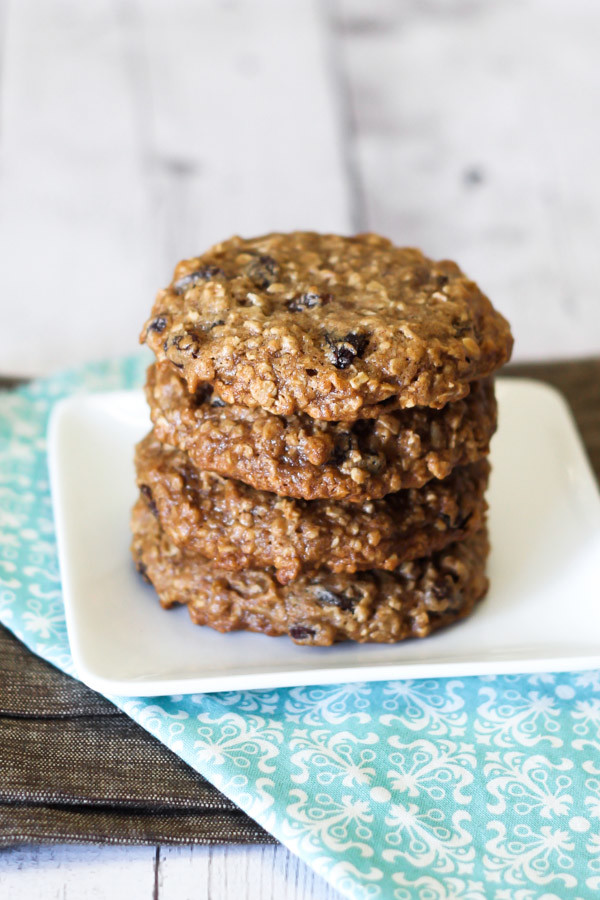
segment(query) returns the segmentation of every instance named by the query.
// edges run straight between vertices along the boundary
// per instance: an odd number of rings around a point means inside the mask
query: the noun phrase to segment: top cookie
[[[179,263],[170,287],[159,292],[141,336],[160,360],[168,360],[184,377],[191,392],[203,383],[211,383],[225,401],[288,416],[301,411],[317,419],[336,420],[374,417],[387,410],[418,405],[439,408],[468,394],[470,381],[487,376],[509,359],[513,341],[507,322],[453,261],[432,262],[416,249],[394,247],[389,240],[369,233],[352,237],[296,232],[270,235],[248,240],[236,237],[214,246],[204,255]]]

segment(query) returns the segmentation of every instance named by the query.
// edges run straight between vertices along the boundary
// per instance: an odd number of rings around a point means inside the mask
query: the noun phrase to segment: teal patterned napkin
[[[206,777],[347,897],[413,900],[587,900],[600,893],[600,671],[574,674],[418,680],[155,698],[108,698]],[[75,677],[65,628],[46,463],[46,428],[52,404],[72,392],[129,388],[141,384],[147,359],[140,357],[94,365],[46,379],[0,396],[0,620],[33,651]]]

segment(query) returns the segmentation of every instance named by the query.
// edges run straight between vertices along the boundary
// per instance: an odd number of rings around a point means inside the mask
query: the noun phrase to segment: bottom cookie
[[[164,608],[185,603],[195,624],[209,626],[221,632],[247,630],[272,636],[289,635],[297,644],[326,646],[341,641],[394,643],[408,638],[423,637],[470,614],[489,588],[484,568],[490,546],[485,529],[428,557],[405,563],[392,573],[377,569],[350,575],[332,573],[326,570],[284,586],[277,581],[273,569],[247,569],[237,573],[220,569],[202,557],[181,552],[164,534],[144,499],[140,497],[132,513],[132,553],[139,571],[153,584]]]

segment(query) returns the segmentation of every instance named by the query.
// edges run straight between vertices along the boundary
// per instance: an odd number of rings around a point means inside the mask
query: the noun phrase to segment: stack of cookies
[[[236,237],[178,265],[171,286],[160,292],[141,336],[157,357],[145,384],[154,429],[136,448],[136,469],[140,495],[132,516],[134,558],[141,573],[153,584],[164,607],[185,603],[194,622],[224,631],[244,629],[271,635],[288,635],[298,644],[328,645],[341,640],[388,642],[423,636],[469,614],[487,591],[485,564],[488,551],[485,492],[489,474],[488,453],[497,418],[492,374],[511,356],[510,326],[452,261],[432,262],[415,249],[399,248],[375,234],[347,237],[301,232],[246,240]]]

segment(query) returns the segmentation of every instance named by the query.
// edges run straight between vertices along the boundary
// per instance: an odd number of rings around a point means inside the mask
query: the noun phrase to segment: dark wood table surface
[[[527,364],[516,364],[508,366],[503,373],[508,376],[529,377],[549,383],[558,389],[566,398],[575,418],[593,468],[600,481],[600,358],[582,360]]]

